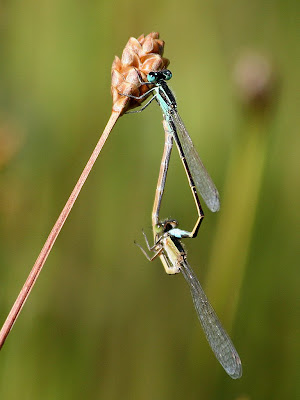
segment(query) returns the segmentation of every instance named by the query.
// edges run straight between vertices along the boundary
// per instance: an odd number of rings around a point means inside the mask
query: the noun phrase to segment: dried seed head
[[[240,57],[236,65],[234,72],[234,78],[238,91],[238,93],[243,103],[252,109],[258,111],[262,111],[269,107],[273,99],[277,84],[277,81],[274,69],[271,63],[266,56],[253,52],[248,52]]]
[[[162,57],[164,49],[164,42],[159,39],[159,33],[153,32],[146,36],[141,35],[138,39],[131,37],[124,48],[121,60],[116,56],[112,66],[112,76],[111,91],[113,99],[113,111],[123,113],[129,109],[139,106],[146,99],[137,100],[119,94],[127,94],[139,97],[143,94],[149,91],[149,85],[141,85],[140,81],[146,81],[147,74],[152,71],[158,71],[166,68],[169,64],[169,60]]]

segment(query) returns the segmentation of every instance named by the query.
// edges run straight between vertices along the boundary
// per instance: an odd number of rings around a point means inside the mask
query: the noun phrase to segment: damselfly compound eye
[[[149,83],[156,83],[157,81],[157,76],[155,72],[151,72],[147,75],[147,79]]]
[[[172,72],[169,70],[165,70],[164,73],[164,79],[166,80],[170,80],[172,77]]]

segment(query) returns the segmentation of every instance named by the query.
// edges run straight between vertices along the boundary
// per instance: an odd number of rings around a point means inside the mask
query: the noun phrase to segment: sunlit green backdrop
[[[134,244],[134,239],[143,244],[142,227],[151,236],[151,212],[164,138],[159,107],[154,104],[142,114],[123,116],[115,127],[58,239],[39,279],[0,355],[0,398],[4,400],[89,399],[202,399],[267,400],[296,399],[299,395],[299,258],[296,251],[299,246],[299,82],[300,59],[297,21],[298,3],[290,0],[216,1],[78,1],[58,0],[21,2],[13,0],[1,3],[0,123],[0,317],[4,320],[111,113],[110,69],[114,56],[120,54],[129,37],[157,30],[165,42],[165,56],[170,59],[173,78],[170,83],[176,94],[180,111],[203,160],[220,191],[222,209],[214,215],[205,208],[206,217],[196,240],[185,241],[189,259],[238,350],[243,362],[244,375],[239,381],[233,381],[225,374],[208,347],[193,308],[188,289],[181,275],[167,276],[158,260],[150,264]],[[249,50],[259,54],[273,67],[273,89],[265,107],[246,104],[242,101],[234,78],[238,62]],[[177,218],[185,229],[191,228],[196,218],[194,205],[175,149],[161,216]]]

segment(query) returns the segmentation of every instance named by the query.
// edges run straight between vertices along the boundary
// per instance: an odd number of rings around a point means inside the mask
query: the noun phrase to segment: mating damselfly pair
[[[177,111],[177,105],[173,94],[166,83],[172,76],[171,72],[165,69],[168,65],[169,61],[163,57],[164,42],[160,40],[158,32],[153,32],[146,36],[142,35],[137,39],[131,37],[124,49],[121,60],[116,56],[112,68],[112,83],[113,107],[111,116],[91,155],[41,250],[0,331],[0,350],[4,343],[26,301],[69,214],[88,176],[112,129],[120,116],[129,108],[133,108],[137,104],[129,104],[130,100],[124,96],[133,97],[138,105],[151,93],[152,97],[148,103],[138,111],[145,109],[154,99],[159,103],[164,115],[165,144],[152,214],[152,223],[154,235],[154,243],[152,247],[146,242],[149,250],[154,252],[153,259],[159,256],[168,274],[182,273],[189,285],[197,313],[209,343],[216,356],[228,374],[233,378],[239,378],[242,373],[241,361],[230,339],[221,324],[203,291],[198,280],[187,262],[186,253],[181,243],[182,238],[196,238],[204,215],[198,195],[200,194],[211,211],[216,211],[220,208],[218,192],[202,163],[193,145],[189,135]],[[188,180],[197,209],[198,217],[194,227],[190,232],[176,228],[178,223],[174,220],[161,221],[159,215],[173,143],[175,140]],[[133,96],[137,87],[141,96]]]
[[[196,311],[207,339],[216,357],[227,373],[234,379],[241,377],[242,373],[242,366],[240,358],[233,344],[209,302],[196,276],[187,261],[187,256],[180,239],[187,238],[195,238],[204,216],[198,194],[200,194],[208,207],[213,212],[218,211],[220,207],[219,194],[213,182],[205,168],[179,115],[175,98],[166,82],[173,76],[169,69],[155,72],[150,72],[147,76],[147,82],[141,82],[141,85],[153,85],[144,95],[137,97],[129,95],[129,97],[140,100],[152,94],[150,100],[139,110],[130,112],[141,112],[155,99],[163,111],[165,135],[165,143],[152,214],[152,224],[155,244],[151,247],[145,234],[144,234],[148,250],[154,252],[153,256],[149,257],[145,250],[139,246],[148,259],[152,261],[159,256],[167,274],[182,273],[189,286]],[[185,170],[198,213],[198,218],[191,232],[177,228],[177,221],[171,219],[160,222],[159,213],[167,175],[173,144],[174,139]]]
[[[236,378],[240,377],[242,372],[241,363],[239,356],[209,303],[196,277],[188,264],[186,253],[181,243],[181,239],[196,237],[204,215],[198,195],[201,194],[210,211],[217,211],[219,207],[219,198],[217,190],[202,163],[193,145],[189,135],[177,111],[177,106],[174,96],[166,83],[172,76],[171,72],[165,69],[168,65],[169,61],[163,57],[164,42],[160,40],[158,32],[153,32],[146,36],[142,35],[138,39],[130,38],[124,49],[121,60],[116,56],[112,68],[112,83],[113,107],[111,116],[77,182],[43,246],[0,331],[0,350],[4,343],[27,299],[67,218],[97,158],[118,118],[128,109],[134,107],[126,96],[136,99],[139,105],[149,94],[153,94],[151,100],[138,111],[145,109],[154,99],[159,103],[164,115],[165,144],[152,214],[152,223],[155,241],[154,246],[150,247],[147,240],[148,249],[155,252],[151,260],[159,256],[168,274],[175,274],[181,271],[189,285],[197,313],[211,347],[217,358],[231,377]],[[199,216],[191,232],[179,229],[175,220],[160,221],[159,214],[170,158],[174,139],[175,140],[189,183]],[[138,97],[132,95],[136,89],[148,89],[147,84],[150,90],[141,90],[138,94],[145,93]]]

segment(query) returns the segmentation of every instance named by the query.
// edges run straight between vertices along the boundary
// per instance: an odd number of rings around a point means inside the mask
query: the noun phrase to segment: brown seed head
[[[119,94],[128,94],[138,97],[150,90],[149,85],[141,85],[140,81],[146,81],[147,74],[152,71],[158,71],[166,68],[169,64],[169,60],[162,57],[164,49],[164,42],[159,39],[159,33],[153,32],[146,36],[141,35],[138,39],[131,37],[124,48],[121,60],[116,56],[112,66],[112,76],[111,91],[113,99],[113,111],[119,112],[123,113],[129,109],[139,106],[144,101],[147,96],[140,100],[133,99]]]
[[[244,104],[257,111],[263,111],[270,106],[275,94],[277,86],[277,78],[273,66],[270,61],[265,55],[254,52],[248,52],[241,55],[236,64],[234,72],[234,78],[238,91],[239,96]]]

